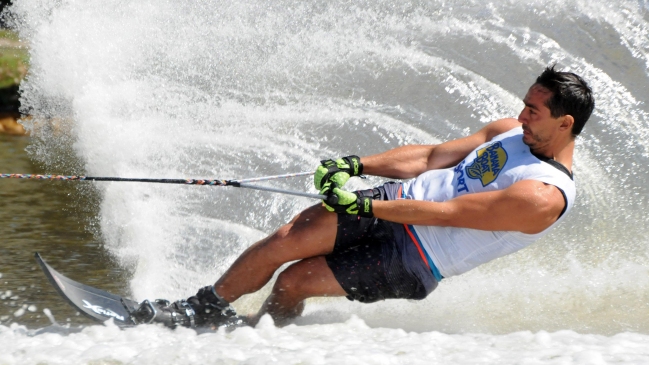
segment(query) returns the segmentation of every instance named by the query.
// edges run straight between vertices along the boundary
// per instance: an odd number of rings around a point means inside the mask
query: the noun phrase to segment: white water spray
[[[308,309],[306,321],[326,321],[329,312],[337,319],[357,314],[371,325],[427,331],[506,333],[521,330],[573,330],[589,332],[649,331],[647,318],[649,287],[645,207],[647,200],[649,111],[642,101],[648,84],[647,9],[631,1],[612,6],[607,2],[557,1],[520,4],[417,2],[405,4],[388,1],[307,3],[290,1],[234,3],[201,1],[66,1],[49,4],[36,0],[24,0],[13,5],[16,27],[31,45],[31,73],[22,88],[24,109],[35,117],[25,123],[34,136],[33,155],[56,170],[102,176],[242,178],[313,169],[322,158],[353,154],[367,155],[408,143],[432,143],[469,134],[495,118],[516,116],[522,106],[520,98],[544,67],[552,63],[584,75],[597,94],[597,110],[578,143],[575,171],[579,193],[574,212],[556,232],[531,248],[445,282],[424,302],[392,301],[370,306],[315,300]],[[215,280],[243,249],[314,202],[308,199],[221,188],[101,183],[100,223],[105,249],[133,273],[130,290],[136,299],[184,297]],[[280,187],[306,191],[312,188],[308,178],[269,183]],[[250,311],[260,303],[260,295],[236,304]],[[350,188],[368,187],[382,180],[352,181]]]

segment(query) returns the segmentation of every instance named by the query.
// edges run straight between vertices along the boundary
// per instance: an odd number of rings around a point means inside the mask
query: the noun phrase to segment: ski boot
[[[216,293],[213,286],[207,286],[200,289],[196,295],[184,300],[179,300],[172,303],[167,300],[162,299],[158,299],[153,302],[147,300],[143,301],[137,309],[130,311],[131,319],[135,324],[161,323],[170,328],[174,328],[178,326],[193,328],[217,328],[222,326],[231,327],[238,327],[246,324],[245,318],[237,315],[234,309],[230,306],[228,302]]]

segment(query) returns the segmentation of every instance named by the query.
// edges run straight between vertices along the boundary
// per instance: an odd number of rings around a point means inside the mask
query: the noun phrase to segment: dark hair
[[[550,111],[553,118],[557,118],[566,115],[571,115],[574,119],[574,124],[572,129],[572,133],[575,137],[580,134],[586,122],[592,114],[595,104],[591,89],[585,81],[579,76],[570,72],[561,72],[555,70],[555,65],[546,68],[544,72],[537,78],[535,83],[547,89],[552,92],[552,96],[547,100],[546,104]]]

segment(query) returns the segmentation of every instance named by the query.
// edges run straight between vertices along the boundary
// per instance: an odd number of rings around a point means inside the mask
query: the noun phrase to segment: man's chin
[[[523,135],[522,139],[523,143],[527,145],[528,146],[533,147],[531,146],[535,143],[534,142],[531,138],[526,138],[529,136]]]

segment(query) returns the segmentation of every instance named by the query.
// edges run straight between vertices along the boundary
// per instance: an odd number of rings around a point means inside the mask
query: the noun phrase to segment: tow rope
[[[24,179],[47,180],[76,181],[100,181],[123,182],[163,183],[170,184],[198,185],[215,186],[228,186],[266,191],[311,198],[316,199],[326,199],[326,195],[314,194],[250,184],[253,182],[265,181],[277,179],[312,175],[314,172],[301,172],[299,173],[294,173],[235,180],[209,179],[172,179],[166,178],[162,179],[150,178],[101,177],[74,175],[50,175],[28,174],[0,174],[0,178],[11,178]]]

